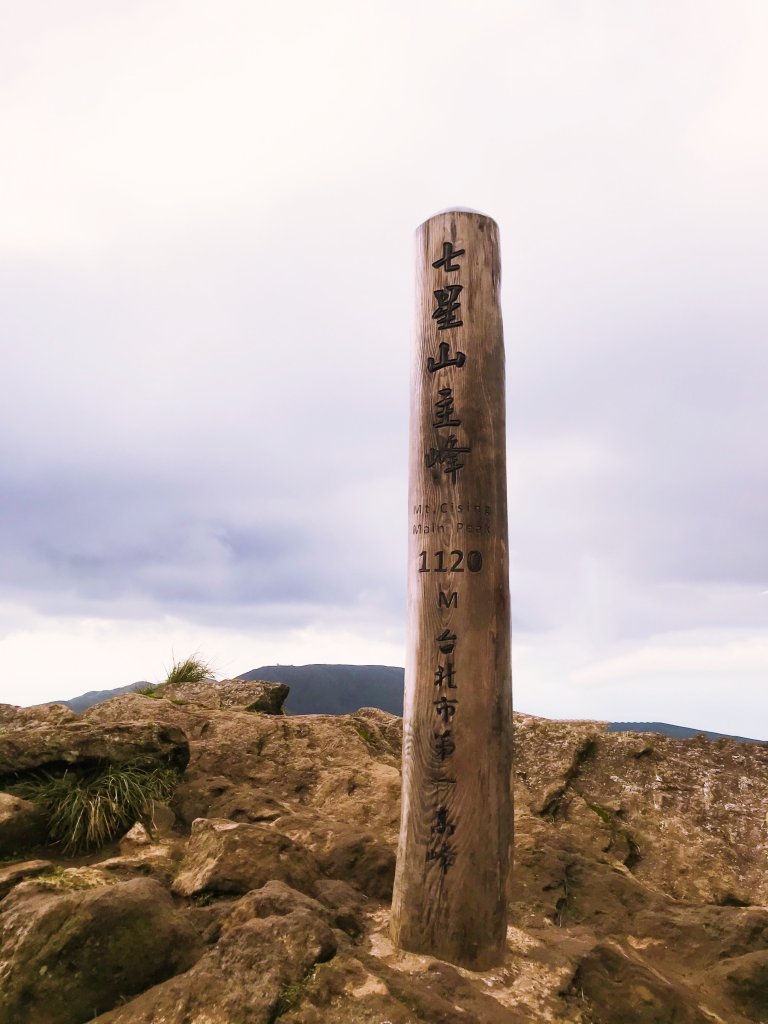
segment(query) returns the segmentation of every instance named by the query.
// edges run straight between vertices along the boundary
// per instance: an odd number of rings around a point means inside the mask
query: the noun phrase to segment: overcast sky
[[[163,676],[174,655],[200,650],[223,678],[271,662],[404,663],[408,377],[415,226],[442,207],[466,205],[493,215],[501,229],[507,376],[514,696],[517,709],[546,716],[668,721],[768,739],[768,403],[768,117],[768,6],[762,0],[413,2],[303,2],[0,0],[0,510],[0,701],[26,704]]]

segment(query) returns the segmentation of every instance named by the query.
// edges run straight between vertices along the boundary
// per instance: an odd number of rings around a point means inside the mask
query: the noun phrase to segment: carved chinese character
[[[433,291],[434,296],[437,301],[437,306],[431,317],[437,320],[439,330],[451,329],[462,326],[464,322],[457,318],[456,311],[460,306],[458,296],[463,289],[463,285],[451,284],[442,289]]]
[[[459,264],[453,264],[452,260],[457,258],[465,254],[465,249],[454,250],[452,241],[442,242],[443,250],[443,254],[441,258],[431,264],[436,269],[442,268],[449,273],[460,269]]]
[[[454,674],[453,662],[449,661],[446,666],[438,666],[435,672],[434,686],[446,686],[446,688],[457,688],[456,682],[453,682]]]
[[[455,752],[455,743],[451,737],[451,729],[446,729],[443,733],[433,733],[436,740],[436,744],[435,749],[437,754],[441,761],[443,761]]]
[[[459,447],[456,436],[451,434],[442,448],[431,448],[425,455],[425,463],[429,468],[438,462],[443,465],[445,473],[450,475],[454,484],[459,470],[463,468],[464,463],[459,457],[471,451],[471,447]]]
[[[432,265],[437,271],[441,267],[445,270],[453,271],[462,269],[458,263],[454,264],[454,260],[464,255],[466,250],[462,249],[454,249],[454,242],[442,242],[442,256],[434,261]]]
[[[442,869],[443,875],[447,873],[448,868],[452,866],[455,862],[455,848],[446,840],[437,849],[431,849],[427,851],[427,861],[437,861]]]
[[[442,720],[444,724],[448,725],[455,712],[458,701],[456,699],[450,700],[443,694],[439,700],[433,701],[436,712]]]
[[[449,836],[453,834],[457,826],[448,819],[448,809],[443,806],[437,807],[436,818],[436,822],[431,828],[431,833]]]
[[[439,389],[438,393],[441,397],[435,402],[435,419],[432,424],[435,428],[458,426],[461,424],[461,420],[455,416],[454,407],[453,390],[449,387]]]
[[[455,357],[449,359],[449,345],[445,342],[441,342],[439,346],[439,357],[437,361],[433,357],[429,357],[427,361],[427,368],[430,373],[453,365],[460,367],[464,365],[466,358],[465,353],[458,351]]]
[[[440,652],[447,655],[453,653],[455,647],[455,643],[457,638],[455,634],[450,633],[449,629],[446,629],[438,636],[437,641]]]

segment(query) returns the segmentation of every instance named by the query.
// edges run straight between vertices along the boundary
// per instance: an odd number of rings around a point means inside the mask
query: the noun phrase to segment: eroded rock
[[[283,705],[289,693],[289,686],[285,684],[256,680],[225,679],[217,682],[209,680],[164,685],[158,692],[165,699],[186,702],[213,709],[229,709],[273,715],[283,715]]]
[[[45,817],[41,810],[34,803],[8,793],[0,791],[0,859],[21,854],[45,841],[47,830]]]
[[[367,895],[375,898],[391,900],[396,861],[395,851],[388,845],[378,840],[370,833],[349,830],[340,834],[319,858],[321,867],[327,876],[351,883]]]
[[[186,1024],[192,1021],[208,1024],[273,1024],[295,998],[298,1003],[303,987],[310,982],[314,966],[331,958],[337,950],[333,930],[312,911],[301,908],[282,914],[253,918],[224,929],[218,942],[191,970],[159,985],[120,1008],[96,1018],[91,1024]]]
[[[714,979],[722,985],[723,989],[739,1009],[751,1019],[762,1022],[768,1012],[768,947],[724,962],[713,968]]]
[[[672,1024],[712,1024],[712,1017],[700,1008],[696,993],[680,982],[669,978],[647,964],[636,954],[620,947],[617,942],[604,942],[598,944],[581,962],[568,991],[571,996],[586,1002],[594,1024]]]
[[[123,764],[130,762],[164,765],[183,770],[189,761],[189,743],[183,731],[176,726],[138,722],[122,722],[106,726],[84,718],[55,725],[43,725],[35,728],[17,729],[0,728],[0,777],[12,778],[16,775],[50,766],[102,763]]]
[[[41,875],[51,871],[54,866],[52,862],[40,859],[18,862],[6,865],[0,865],[0,901],[4,898],[14,887],[26,879]]]
[[[0,1020],[21,1024],[82,1024],[96,1014],[112,1008],[121,998],[141,991],[189,967],[199,953],[193,932],[176,911],[167,892],[159,883],[148,879],[136,879],[111,886],[76,892],[13,891],[0,905]]]
[[[352,935],[358,935],[362,933],[366,898],[360,891],[342,880],[334,879],[319,879],[316,886],[318,900],[331,911],[335,926]]]
[[[126,833],[119,842],[119,849],[121,854],[129,854],[133,853],[138,849],[149,845],[153,842],[151,836],[146,826],[137,821]]]
[[[624,863],[638,879],[678,900],[729,905],[768,905],[768,828],[768,744],[744,743],[725,739],[714,742],[702,737],[683,741],[660,735],[603,732],[600,723],[555,722],[517,714],[515,735],[516,811],[518,822],[533,814],[560,829],[563,840],[573,836],[584,849],[587,838],[590,855]]]
[[[258,889],[250,891],[234,905],[228,914],[223,928],[225,932],[237,927],[253,919],[277,916],[286,916],[296,911],[302,911],[313,915],[328,924],[333,924],[333,917],[322,903],[280,881],[273,880]]]
[[[102,857],[10,875],[12,888],[0,908],[74,896],[81,898],[146,873],[165,887],[177,881],[179,919],[193,927],[207,950],[203,960],[105,1014],[102,1021],[230,1024],[279,1018],[281,1024],[395,1024],[500,1022],[514,1024],[624,1024],[708,1021],[712,1024],[761,1022],[768,929],[766,865],[768,861],[768,749],[759,745],[605,733],[599,722],[567,723],[516,715],[516,838],[507,960],[499,969],[481,974],[463,973],[431,959],[395,950],[389,938],[388,899],[399,819],[401,721],[372,708],[341,717],[253,714],[200,692],[195,701],[126,694],[91,709],[80,719],[94,733],[126,725],[177,730],[189,738],[190,762],[163,822],[129,852],[104,851]],[[72,727],[67,710],[0,710],[1,734]],[[37,912],[14,918],[20,936]],[[273,958],[285,951],[285,972]],[[280,992],[292,992],[290,1009]]]
[[[267,826],[231,822],[223,819],[197,819],[193,824],[185,859],[173,886],[173,891],[186,897],[205,892],[235,894],[243,894],[272,880],[278,880],[305,893],[313,894],[320,869],[313,855],[287,836]]]
[[[0,734],[7,731],[31,729],[56,726],[77,720],[79,716],[65,705],[55,704],[36,705],[29,707],[20,707],[13,705],[0,704]]]

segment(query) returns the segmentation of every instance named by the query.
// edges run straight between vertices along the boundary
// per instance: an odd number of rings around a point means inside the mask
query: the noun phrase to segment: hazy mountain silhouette
[[[46,702],[48,704],[64,704],[75,712],[80,713],[95,705],[112,698],[149,685],[147,680],[134,682],[128,685],[107,690],[89,691],[72,699]]]
[[[239,679],[258,679],[289,684],[291,690],[286,702],[286,710],[292,714],[350,714],[362,707],[374,707],[401,716],[403,711],[404,668],[375,665],[327,665],[317,664],[301,666],[264,666],[239,675]]]
[[[654,732],[664,734],[676,738],[686,739],[701,735],[713,740],[723,738],[745,742],[767,742],[728,734],[723,734],[701,729],[697,729],[659,722],[613,722],[608,725],[607,732],[621,732],[625,731],[640,732]]]
[[[246,680],[258,679],[289,684],[291,690],[285,706],[289,714],[349,714],[363,707],[374,707],[401,716],[403,711],[404,668],[376,665],[340,665],[314,664],[301,666],[285,665],[262,666],[241,674],[235,678]],[[611,722],[606,730],[610,732],[628,731],[660,733],[676,738],[691,738],[702,734],[711,739],[727,738],[748,742],[766,742],[661,722]],[[62,703],[78,713],[103,701],[147,685],[146,680],[109,690],[90,691],[73,699],[48,703]]]

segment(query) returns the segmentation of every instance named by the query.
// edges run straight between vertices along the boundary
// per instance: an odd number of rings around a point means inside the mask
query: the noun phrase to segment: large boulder
[[[183,771],[189,760],[189,742],[184,732],[176,726],[146,722],[125,721],[107,725],[87,720],[79,719],[75,721],[66,720],[56,725],[47,724],[25,729],[0,727],[0,779],[50,766],[103,763],[122,764],[133,762],[171,766]]]
[[[317,899],[331,912],[334,925],[354,937],[362,933],[365,904],[367,899],[358,889],[341,880],[335,879],[319,879],[317,885]]]
[[[764,1020],[768,1011],[768,949],[762,949],[733,959],[729,959],[714,967],[713,973],[715,980],[722,985],[723,991],[730,996],[737,1007],[751,1020]]]
[[[284,894],[277,893],[262,900],[241,901],[231,921],[225,924],[219,941],[191,970],[159,985],[120,1008],[96,1018],[91,1024],[204,1024],[272,1024],[296,1003],[311,980],[315,965],[329,960],[336,951],[336,940],[330,925],[299,897],[292,900]]]
[[[570,989],[589,1005],[593,1024],[705,1024],[711,1024],[713,1017],[703,1011],[698,1003],[697,992],[678,980],[668,978],[647,964],[635,952],[622,947],[616,942],[608,941],[597,944],[582,960],[574,976]]]
[[[352,829],[342,832],[334,839],[327,850],[318,858],[324,873],[330,877],[351,883],[367,896],[385,900],[391,900],[395,874],[396,856],[393,848],[371,834]]]
[[[697,738],[682,740],[660,735],[605,732],[602,723],[555,721],[515,715],[516,812],[518,821],[529,814],[576,840],[591,857],[622,863],[642,882],[678,900],[726,905],[768,905],[768,872],[764,871],[768,849],[765,824],[768,819],[768,744]]]
[[[230,930],[254,918],[265,918],[273,916],[285,916],[297,910],[309,912],[329,925],[334,925],[334,916],[323,903],[277,880],[273,880],[258,889],[252,890],[235,903],[223,923],[222,932]]]
[[[285,684],[258,680],[247,680],[228,679],[220,681],[208,680],[163,685],[157,692],[164,699],[187,702],[211,709],[232,709],[274,715],[283,715],[283,705],[289,693],[289,686]]]
[[[8,793],[0,792],[0,858],[6,858],[17,855],[44,842],[47,832],[45,816],[34,803]]]
[[[186,897],[205,892],[227,894],[242,894],[262,886],[270,880],[277,880],[312,896],[315,891],[315,882],[321,872],[313,855],[289,837],[267,826],[233,822],[222,819],[198,819],[193,822],[188,848],[179,873],[173,885],[173,891]]]
[[[84,891],[71,892],[18,887],[0,905],[0,1020],[19,1024],[80,1024],[115,1006],[123,998],[142,991],[191,966],[200,952],[194,933],[177,912],[168,893],[154,880],[141,878]]]
[[[276,810],[298,812],[315,817],[319,825],[327,818],[343,823],[351,822],[395,847],[399,828],[400,758],[389,737],[391,716],[384,713],[348,716],[270,716],[221,711],[209,713],[209,720],[194,743],[194,753],[188,769],[173,797],[172,806],[180,820],[189,824],[198,817],[253,821],[274,818]],[[154,704],[165,704],[178,713],[186,710],[163,701],[145,701]]]
[[[0,704],[0,734],[6,731],[55,726],[78,720],[78,716],[64,704],[57,704],[35,705],[28,707],[21,707],[13,705]]]

